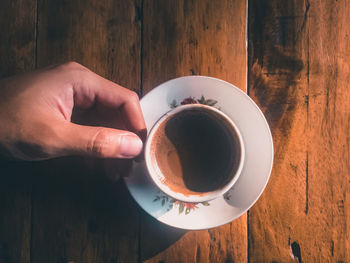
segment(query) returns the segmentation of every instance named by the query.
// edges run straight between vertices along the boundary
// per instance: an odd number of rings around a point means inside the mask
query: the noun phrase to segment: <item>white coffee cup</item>
[[[158,120],[152,128],[146,141],[144,154],[146,164],[150,177],[160,190],[174,199],[186,202],[197,203],[203,202],[215,199],[221,196],[234,186],[240,175],[243,167],[245,155],[244,143],[240,131],[231,119],[221,111],[214,107],[201,104],[189,104],[180,106],[169,111]],[[204,164],[203,181],[200,173],[196,174],[197,181],[205,185],[201,188],[206,190],[194,190],[188,186],[192,175],[187,173],[185,181],[185,171],[186,163],[192,165],[185,157],[181,157],[180,151],[176,141],[169,139],[170,133],[184,134],[201,146],[204,150],[196,152],[200,157],[204,156],[208,160],[212,155],[212,160],[218,160],[214,164],[207,161]],[[188,124],[188,126],[193,132],[192,138],[182,129],[188,127],[180,125],[181,121]],[[216,167],[221,171],[220,174],[206,172],[205,167],[208,167],[208,171]],[[222,151],[211,152],[210,149],[216,149],[216,140],[221,147]],[[206,139],[210,134],[221,135],[223,136],[214,136],[213,141]],[[169,133],[165,132],[170,127],[176,127]],[[200,170],[198,165],[193,165],[191,172],[195,170],[196,166]],[[172,171],[172,166],[176,166],[176,172]],[[174,134],[173,138],[182,138]],[[211,129],[217,133],[210,133]],[[203,137],[203,146],[200,144]],[[208,132],[206,128],[206,122],[208,126]],[[196,127],[202,128],[196,131]],[[196,123],[203,125],[199,127]],[[209,143],[211,147],[205,145]],[[229,156],[224,155],[229,152]],[[184,155],[191,156],[197,157],[194,155]],[[192,147],[185,145],[188,148]]]

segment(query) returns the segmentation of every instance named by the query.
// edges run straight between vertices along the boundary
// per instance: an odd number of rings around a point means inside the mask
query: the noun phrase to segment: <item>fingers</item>
[[[99,103],[112,109],[120,109],[124,115],[125,121],[128,125],[130,130],[134,132],[139,132],[146,129],[145,123],[137,94],[130,90],[124,88],[117,84],[105,79],[82,66],[76,63],[72,62],[61,66],[65,69],[69,71],[74,94],[74,102],[76,106],[84,109],[92,107],[95,103]]]
[[[63,131],[64,144],[63,148],[65,149],[64,154],[67,155],[75,154],[91,156],[99,158],[119,158],[130,159],[135,157],[140,154],[143,144],[140,138],[134,133],[122,130],[100,127],[94,127],[78,125],[73,123],[67,123]]]
[[[124,120],[128,127],[127,128],[132,131],[136,132],[139,136],[142,139],[143,134],[146,129],[146,127],[144,119],[140,105],[139,100],[136,94],[137,93],[133,93],[136,95],[132,95],[132,97],[125,101],[125,102],[121,108],[122,113],[124,117]]]

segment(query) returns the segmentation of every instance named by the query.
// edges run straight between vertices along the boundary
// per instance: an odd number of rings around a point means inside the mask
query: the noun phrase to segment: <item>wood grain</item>
[[[159,84],[173,78],[186,75],[206,75],[220,78],[233,83],[245,91],[246,87],[246,37],[245,33],[246,23],[246,1],[188,1],[184,0],[170,1],[155,1],[145,0],[143,6],[143,43],[142,47],[143,67],[142,77],[143,87],[143,92],[146,93]],[[144,214],[141,226],[141,260],[145,262],[245,262],[247,257],[247,235],[246,214],[230,224],[211,230],[183,232],[171,229],[161,225]]]
[[[0,247],[0,262],[17,262],[30,263],[30,257],[31,219],[31,182],[27,178],[31,176],[32,168],[29,164],[24,163],[8,162],[0,159]],[[35,1],[20,0],[16,1],[0,1],[0,30],[1,34],[0,43],[0,78],[34,69],[35,63],[35,16],[36,12],[35,7]]]
[[[80,158],[66,158],[42,163],[34,186],[33,203],[33,217],[32,262],[138,262],[138,239],[139,211],[131,199],[122,182],[112,183],[104,179],[102,170],[93,160]],[[138,91],[140,84],[140,21],[139,17],[140,1],[115,1],[111,0],[101,1],[94,0],[86,1],[60,1],[38,0],[38,44],[37,59],[39,67],[71,60],[77,61],[101,75],[128,88]]]
[[[342,1],[252,1],[249,5],[249,94],[263,110],[273,131],[275,150],[275,162],[271,179],[263,196],[251,210],[249,216],[249,262],[349,262],[349,257],[349,136],[349,106],[350,96],[349,81],[350,51],[349,38],[350,28],[347,22],[350,11],[349,3]]]
[[[251,0],[249,4],[249,55],[248,60],[249,94],[263,110],[273,131],[275,150],[275,162],[271,180],[261,198],[249,213],[247,227],[245,215],[232,223],[212,230],[188,232],[167,227],[142,212],[141,222],[139,218],[140,210],[132,200],[122,183],[111,183],[104,179],[101,170],[91,160],[75,157],[31,164],[1,161],[0,206],[0,262],[167,262],[348,262],[350,258],[349,224],[350,220],[349,203],[350,179],[349,155],[350,105],[350,28],[348,22],[350,7],[348,1],[303,1]],[[185,75],[200,74],[221,78],[235,84],[246,91],[246,49],[245,45],[246,1],[231,0],[217,1],[181,0],[90,1],[6,0],[0,2],[0,28],[2,35],[0,42],[0,78],[35,68],[74,59],[100,74],[131,89],[145,94],[157,85],[169,79]]]
[[[95,0],[83,1],[60,1],[38,0],[38,12],[39,16],[38,25],[38,66],[41,67],[53,64],[71,61],[77,61],[95,72],[121,85],[133,90],[138,91],[140,87],[140,31],[141,25],[140,16],[141,0],[131,1],[114,1],[110,0],[100,1]]]
[[[1,58],[0,63],[0,78],[28,71],[33,70],[35,66],[35,38],[36,30],[35,32],[36,16],[36,2],[33,0],[25,1],[27,0],[18,0],[14,1],[0,1],[0,28],[1,32],[0,49],[0,54]]]
[[[188,75],[206,75],[220,78],[233,83],[246,92],[246,56],[246,1],[231,0],[217,1],[219,2],[194,0],[186,1],[155,1],[145,0],[143,11],[143,88],[145,94],[157,85],[172,78]]]

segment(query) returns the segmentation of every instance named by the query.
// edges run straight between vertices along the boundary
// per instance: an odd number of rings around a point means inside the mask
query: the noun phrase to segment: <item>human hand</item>
[[[143,145],[141,138],[145,133],[146,129],[137,94],[101,77],[75,62],[65,64],[40,70],[24,75],[11,77],[0,81],[0,149],[0,155],[22,160],[40,160],[69,155],[84,155],[102,158],[121,158],[130,159],[140,154]]]

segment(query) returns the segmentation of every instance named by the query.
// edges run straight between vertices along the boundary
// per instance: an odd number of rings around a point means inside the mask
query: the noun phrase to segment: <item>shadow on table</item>
[[[151,258],[168,248],[182,237],[187,231],[171,227],[162,223],[161,223],[146,213],[147,212],[142,211],[141,213],[140,246],[140,258],[141,262]]]
[[[96,256],[96,258],[124,261],[124,259],[134,255],[136,261],[138,257],[139,217],[139,209],[130,196],[122,180],[115,183],[106,178],[100,165],[95,165],[92,160],[80,157],[69,157],[40,162],[8,162],[0,161],[0,197],[5,197],[0,200],[0,213],[5,221],[0,221],[0,230],[8,228],[9,236],[13,236],[13,228],[17,228],[17,223],[22,224],[28,222],[32,235],[31,240],[33,249],[32,256],[34,260],[41,258],[48,262],[62,262],[66,259],[72,258],[82,262],[86,262],[86,255]],[[18,237],[13,237],[20,240],[22,234],[18,232]]]
[[[87,160],[81,157],[69,157],[40,162],[8,162],[0,161],[1,174],[0,179],[0,213],[5,218],[4,225],[0,225],[0,229],[9,229],[9,234],[2,237],[13,236],[13,229],[24,222],[30,222],[32,235],[31,240],[33,249],[32,256],[34,260],[41,258],[50,263],[74,257],[78,261],[86,261],[84,255],[96,256],[105,259],[115,259],[124,262],[126,258],[131,261],[144,260],[150,258],[169,247],[184,235],[185,231],[179,230],[160,223],[142,211],[131,197],[122,180],[113,183],[104,176],[100,165],[96,165],[93,160]],[[19,231],[16,235],[19,241],[22,235]],[[13,244],[15,250],[17,245]],[[72,255],[82,255],[77,257]]]

